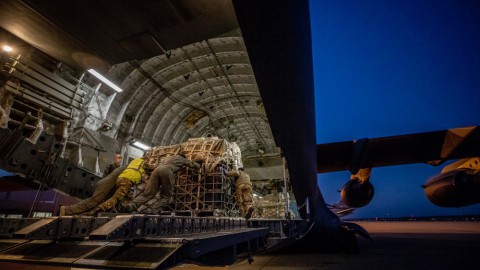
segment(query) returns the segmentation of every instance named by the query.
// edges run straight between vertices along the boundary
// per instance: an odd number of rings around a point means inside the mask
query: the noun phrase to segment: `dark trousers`
[[[120,178],[116,181],[115,185],[115,189],[116,187],[115,193],[107,200],[98,206],[102,211],[109,211],[113,209],[117,203],[125,197],[133,185],[133,181],[127,178]]]
[[[174,173],[170,167],[163,165],[158,165],[152,173],[150,178],[147,180],[144,192],[135,198],[130,204],[134,209],[136,209],[150,200],[155,197],[160,188],[160,194],[161,198],[165,198],[168,202],[172,196],[173,187],[175,178],[174,177]]]
[[[91,197],[81,201],[79,203],[72,205],[66,207],[65,212],[66,215],[75,215],[83,213],[88,211],[98,206],[102,202],[112,189],[114,187],[118,177],[125,168],[117,168],[111,173],[97,182],[94,192]]]

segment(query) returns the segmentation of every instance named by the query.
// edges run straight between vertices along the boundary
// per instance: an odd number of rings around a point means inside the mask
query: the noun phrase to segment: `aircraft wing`
[[[340,217],[343,217],[347,215],[353,214],[353,213],[356,208],[347,206],[346,204],[341,201],[339,201],[339,202],[332,205],[329,205],[330,210]]]
[[[333,208],[331,209],[337,216],[341,217],[351,214],[354,212],[355,208],[339,209]]]
[[[378,138],[322,144],[317,144],[317,169],[318,173],[322,173],[345,170],[350,170],[353,174],[360,168],[387,166],[415,163],[428,163],[432,165],[437,165],[446,160],[480,156],[480,126],[471,126],[446,130]]]

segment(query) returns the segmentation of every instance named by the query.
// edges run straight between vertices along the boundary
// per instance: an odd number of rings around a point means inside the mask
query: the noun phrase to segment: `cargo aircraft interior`
[[[316,144],[313,74],[308,1],[201,0],[119,1],[0,0],[0,40],[2,47],[0,65],[0,169],[8,174],[1,177],[0,192],[6,196],[2,200],[0,226],[0,261],[108,269],[165,269],[187,262],[213,266],[233,264],[239,257],[253,261],[254,253],[296,247],[354,252],[358,249],[356,237],[370,237],[367,231],[357,224],[342,221],[341,217],[359,207],[366,207],[375,194],[369,179],[377,167],[416,163],[438,165],[448,160],[459,159],[423,185],[425,193],[432,203],[445,207],[456,207],[480,203],[480,128],[476,126],[371,139],[354,138],[347,142]],[[164,157],[183,153],[187,158],[203,157],[201,169],[195,172],[185,169],[176,175],[174,200],[160,212],[155,210],[157,197],[134,213],[123,213],[119,208],[93,216],[80,215],[58,216],[60,207],[91,197],[106,166],[110,164],[115,154],[121,154],[123,166],[133,159],[146,156],[150,165],[157,165]],[[317,183],[317,174],[343,170],[352,172],[341,192],[341,204],[331,205],[325,202]],[[236,199],[234,179],[225,172],[243,168],[252,181],[254,211],[249,219],[241,217]],[[6,198],[12,192],[20,192],[16,198]]]

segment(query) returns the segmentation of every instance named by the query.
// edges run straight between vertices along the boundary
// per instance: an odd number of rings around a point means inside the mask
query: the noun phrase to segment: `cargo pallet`
[[[233,177],[226,177],[226,172],[235,168],[236,164],[241,164],[241,155],[239,150],[235,150],[235,145],[228,142],[222,139],[214,138],[196,138],[191,139],[184,143],[170,146],[158,146],[151,149],[146,155],[147,164],[153,168],[160,164],[163,159],[169,156],[179,154],[183,154],[188,158],[192,160],[198,160],[198,156],[202,158],[202,166],[199,171],[186,168],[178,172],[176,178],[174,194],[174,206],[167,209],[180,215],[199,216],[213,216],[238,217],[238,209],[235,199],[235,183]],[[146,207],[151,212],[160,203],[159,198],[148,203]]]

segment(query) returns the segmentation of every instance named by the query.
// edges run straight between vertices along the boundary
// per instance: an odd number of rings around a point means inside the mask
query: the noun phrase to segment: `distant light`
[[[5,45],[1,48],[6,52],[12,52],[13,50],[13,48],[12,47],[8,45]]]
[[[1,169],[0,170],[0,178],[6,176],[12,176],[14,175],[10,173]]]
[[[99,73],[93,69],[86,70],[100,80],[105,83],[113,89],[118,92],[122,92],[123,90]]]
[[[132,144],[135,146],[143,150],[147,150],[151,148],[151,147],[147,145],[137,141],[136,141]]]

